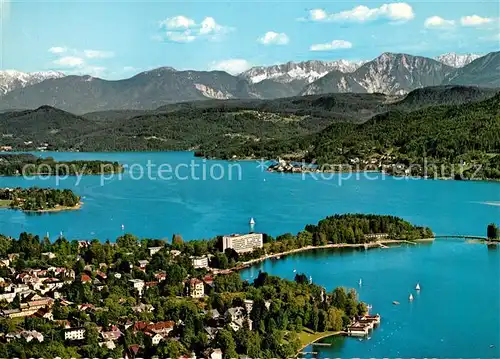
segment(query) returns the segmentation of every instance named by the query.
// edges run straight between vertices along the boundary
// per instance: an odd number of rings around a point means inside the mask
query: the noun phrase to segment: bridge
[[[463,239],[467,240],[468,239],[477,240],[481,240],[489,242],[500,242],[500,238],[496,239],[494,239],[482,236],[466,235],[439,235],[434,237],[434,238],[439,239]]]

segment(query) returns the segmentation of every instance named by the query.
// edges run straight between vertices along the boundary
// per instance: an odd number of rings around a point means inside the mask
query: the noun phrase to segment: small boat
[[[312,284],[312,276],[310,276],[309,279],[310,284]]]
[[[362,279],[359,279],[359,286],[362,286]]]
[[[417,283],[415,288],[417,291],[421,291],[419,290],[421,289],[419,283]]]
[[[293,273],[296,273],[296,269],[293,269]]]
[[[124,224],[122,224],[121,227],[122,230],[126,229],[125,228]]]
[[[397,301],[396,301],[391,302],[395,305],[398,305],[401,304]]]
[[[414,299],[412,294],[410,294],[409,297],[409,301],[413,301],[413,299]]]
[[[255,223],[255,221],[253,217],[252,217],[249,222],[249,224],[254,225]]]

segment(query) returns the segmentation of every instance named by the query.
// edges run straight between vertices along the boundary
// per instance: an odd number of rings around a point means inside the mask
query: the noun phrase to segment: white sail
[[[418,292],[420,290],[420,286],[419,283],[417,283],[415,288]]]
[[[413,296],[411,293],[409,296],[409,300],[412,301],[413,301]]]
[[[250,219],[250,220],[249,224],[254,225],[255,223],[255,221],[253,217]]]

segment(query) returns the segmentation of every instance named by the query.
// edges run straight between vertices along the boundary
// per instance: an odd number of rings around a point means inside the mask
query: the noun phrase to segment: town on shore
[[[0,294],[1,312],[0,357],[123,357],[132,358],[141,357],[176,358],[295,357],[309,343],[321,337],[336,334],[365,335],[380,322],[380,315],[370,315],[368,306],[359,299],[355,290],[336,288],[330,292],[315,283],[304,273],[297,273],[293,282],[260,272],[252,283],[242,280],[237,270],[243,264],[275,254],[331,245],[355,246],[395,240],[413,241],[434,236],[429,228],[417,227],[397,217],[353,214],[328,217],[296,234],[286,234],[276,237],[254,232],[252,223],[249,234],[223,236],[208,240],[183,241],[181,235],[174,235],[171,241],[155,239],[140,239],[130,234],[123,235],[114,242],[86,241],[69,241],[62,237],[53,241],[23,232],[18,239],[0,236]]]

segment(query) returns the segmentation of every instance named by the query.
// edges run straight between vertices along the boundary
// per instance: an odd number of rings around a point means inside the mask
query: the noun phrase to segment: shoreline
[[[20,208],[13,208],[9,206],[0,206],[0,209],[9,209],[18,210],[29,214],[38,213],[42,214],[43,213],[54,213],[66,211],[72,211],[81,209],[83,202],[79,202],[78,204],[72,207],[65,206],[61,206],[59,205],[53,208],[44,209],[32,210],[24,210]]]
[[[334,336],[343,335],[346,333],[343,331],[337,331],[335,332],[326,332],[322,335],[316,338],[305,344],[299,349],[295,358],[299,358],[301,354],[302,351],[309,346],[323,339]]]
[[[268,254],[262,257],[250,260],[242,263],[230,269],[230,271],[239,271],[250,267],[255,264],[265,261],[265,260],[299,253],[313,250],[318,249],[347,248],[359,248],[364,247],[368,249],[371,248],[382,248],[386,246],[394,244],[400,244],[407,243],[415,244],[421,242],[433,242],[436,238],[421,238],[423,239],[411,240],[405,240],[389,239],[366,243],[359,244],[337,243],[333,243],[320,246],[307,246],[300,248],[295,249],[284,252],[272,254]]]

